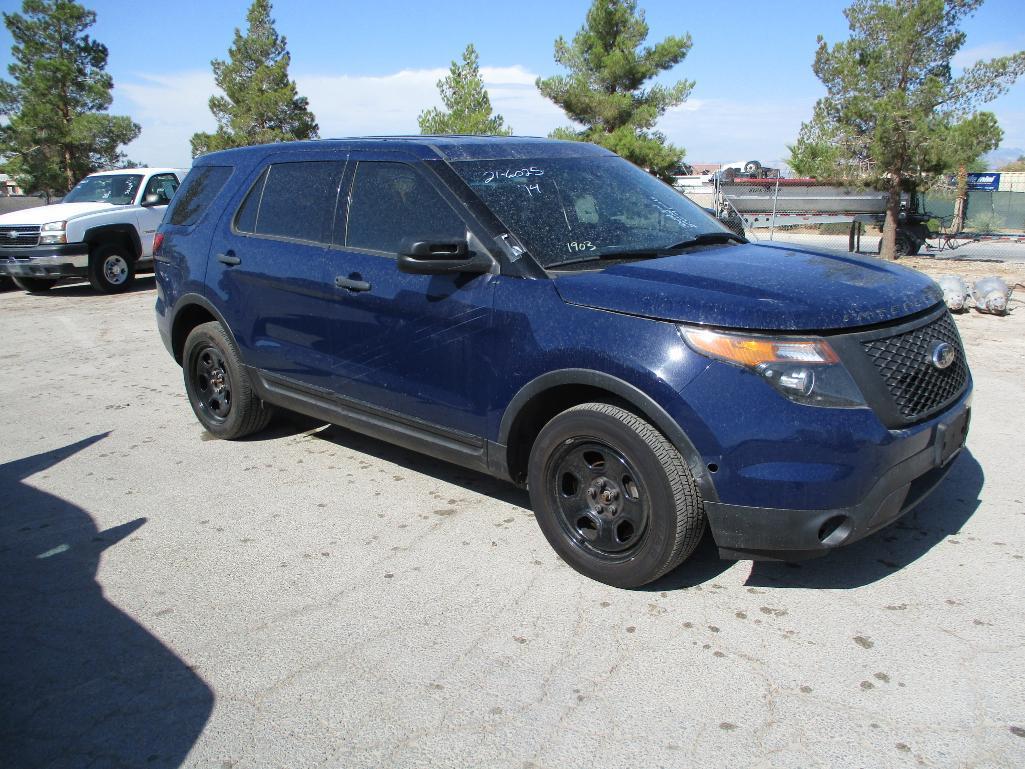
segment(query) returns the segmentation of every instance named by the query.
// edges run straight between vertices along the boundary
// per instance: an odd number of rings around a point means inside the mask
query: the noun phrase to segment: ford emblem
[[[951,344],[944,342],[939,342],[934,346],[931,356],[931,363],[937,369],[942,370],[948,368],[954,361],[956,357],[956,350]]]

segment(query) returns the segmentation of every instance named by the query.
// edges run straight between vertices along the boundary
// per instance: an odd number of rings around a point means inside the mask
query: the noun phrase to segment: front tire
[[[675,447],[657,430],[641,418],[615,405],[587,402],[556,415],[539,433],[531,452],[528,473],[530,499],[539,525],[554,550],[573,568],[592,579],[618,587],[633,588],[649,583],[674,569],[692,553],[704,533],[705,521],[702,501],[690,471]]]
[[[208,322],[193,329],[186,339],[183,355],[183,372],[187,394],[197,418],[207,431],[219,438],[231,440],[241,438],[265,429],[273,414],[272,407],[265,405],[256,395],[233,342],[219,322]]]
[[[113,243],[97,247],[90,255],[88,275],[91,286],[97,291],[103,293],[119,293],[128,289],[134,281],[135,275],[135,256],[125,244]]]
[[[23,277],[12,277],[15,285],[25,291],[34,294],[42,294],[47,292],[56,285],[58,281],[54,279]]]

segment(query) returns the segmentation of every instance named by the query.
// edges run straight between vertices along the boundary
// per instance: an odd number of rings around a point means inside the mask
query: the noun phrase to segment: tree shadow
[[[0,619],[0,741],[3,765],[25,769],[33,767],[179,767],[203,729],[213,707],[213,692],[185,663],[135,621],[106,600],[95,578],[101,554],[146,524],[143,517],[100,532],[85,509],[33,487],[23,480],[51,467],[107,436],[100,434],[65,447],[0,465]]]
[[[755,562],[746,585],[767,587],[849,589],[864,586],[883,579],[908,566],[949,536],[957,534],[979,507],[979,497],[985,478],[982,467],[969,450],[965,449],[942,482],[925,500],[895,523],[852,545],[840,548],[821,559],[795,563]]]

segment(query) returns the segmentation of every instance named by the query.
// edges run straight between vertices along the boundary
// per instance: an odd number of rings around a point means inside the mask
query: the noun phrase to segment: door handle
[[[346,289],[352,292],[363,292],[371,290],[371,283],[364,281],[340,276],[336,276],[335,283],[337,287]]]
[[[218,254],[216,257],[219,262],[228,266],[236,266],[241,264],[241,259],[233,254],[235,252],[229,251],[226,253]]]

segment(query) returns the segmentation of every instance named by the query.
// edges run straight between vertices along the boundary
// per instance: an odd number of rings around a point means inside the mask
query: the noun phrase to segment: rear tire
[[[90,255],[88,275],[91,286],[97,291],[103,293],[119,293],[128,289],[134,281],[135,275],[135,256],[125,244],[117,243],[111,243],[95,248]]]
[[[191,331],[186,340],[183,353],[183,374],[188,397],[198,420],[208,432],[219,438],[230,440],[241,438],[264,429],[273,417],[273,409],[257,397],[233,342],[219,322],[209,322],[200,325]]]
[[[587,402],[556,415],[539,433],[531,452],[528,471],[530,498],[539,526],[553,548],[573,569],[595,580],[618,587],[633,588],[646,584],[673,570],[691,554],[704,534],[705,520],[702,501],[690,471],[677,449],[657,430],[641,418],[615,405]]]
[[[15,285],[25,291],[34,294],[42,294],[47,292],[56,285],[58,281],[54,279],[23,277],[12,277]]]

